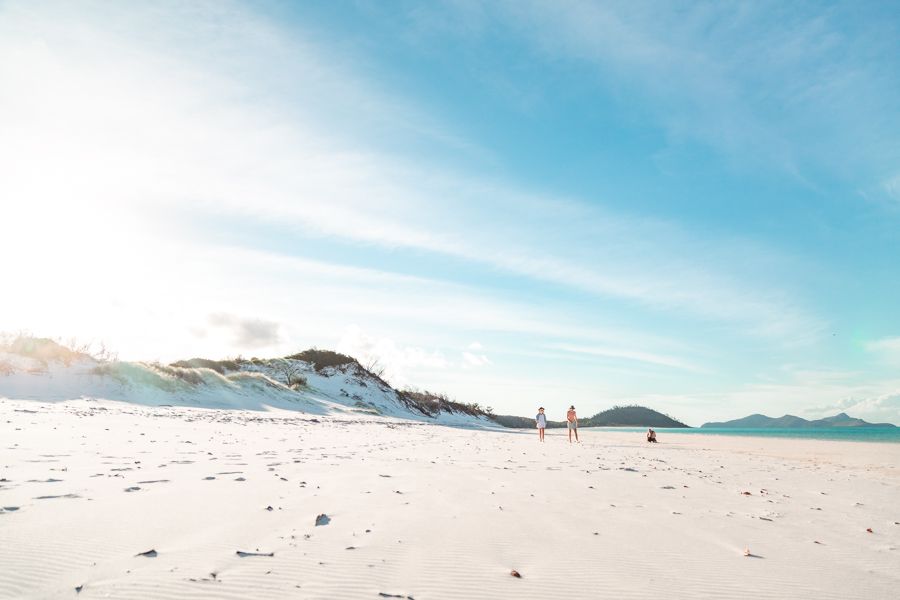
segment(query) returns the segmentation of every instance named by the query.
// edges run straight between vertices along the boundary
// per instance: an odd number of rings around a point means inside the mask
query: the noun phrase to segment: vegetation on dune
[[[109,351],[102,343],[95,346],[94,342],[81,343],[73,338],[65,343],[61,339],[41,338],[35,337],[27,333],[10,334],[6,333],[0,333],[0,353],[6,353],[26,358],[33,361],[30,371],[39,372],[45,371],[51,362],[57,362],[68,366],[76,362],[86,360],[101,363],[105,363],[116,360],[115,354]],[[17,371],[16,365],[8,360],[0,358],[0,375],[11,375]]]
[[[320,350],[316,348],[311,348],[284,358],[303,361],[311,364],[318,373],[328,367],[339,367],[352,364],[360,365],[357,360],[350,356],[327,350]]]
[[[60,339],[42,338],[35,337],[26,333],[0,334],[0,352],[5,352],[33,359],[45,366],[50,362],[60,362],[67,365],[80,360],[93,360],[100,362],[115,360],[115,355],[108,350],[103,343],[96,347],[92,342],[82,343],[73,338],[66,342]]]
[[[492,409],[488,407],[484,408],[477,403],[463,403],[452,400],[446,394],[430,392],[426,390],[422,391],[410,388],[397,392],[398,398],[408,407],[433,417],[443,412],[452,413],[459,413],[477,417],[493,417]]]
[[[213,360],[201,358],[194,358],[186,360],[182,360],[171,363],[169,366],[183,368],[207,368],[221,374],[225,374],[229,371],[236,371],[240,369],[240,363],[238,359],[222,360]]]
[[[284,379],[283,383],[290,388],[296,390],[307,385],[307,379],[302,374],[302,369],[297,363],[287,359],[279,359],[270,362],[270,366]]]

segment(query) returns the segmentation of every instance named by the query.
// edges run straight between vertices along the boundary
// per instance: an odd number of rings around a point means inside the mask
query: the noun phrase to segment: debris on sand
[[[513,577],[518,578],[522,578],[522,575],[516,570],[514,569],[510,571],[510,575]]]
[[[242,558],[247,557],[256,557],[254,556],[263,557],[274,557],[274,552],[265,553],[261,552],[247,552],[238,550],[240,551],[236,551],[237,556]]]
[[[150,549],[150,550],[136,554],[135,556],[140,556],[152,558],[156,557],[158,554],[156,550],[154,549]]]
[[[321,526],[328,525],[331,519],[326,514],[322,513],[317,516],[315,520],[315,526]]]

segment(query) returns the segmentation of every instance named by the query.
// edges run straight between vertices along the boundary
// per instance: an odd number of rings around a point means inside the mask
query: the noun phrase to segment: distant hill
[[[642,406],[617,406],[578,422],[581,427],[604,427],[627,426],[685,428],[689,426],[662,413]]]
[[[601,412],[591,417],[579,419],[579,427],[614,427],[618,426],[647,427],[662,427],[685,428],[689,426],[659,412],[642,406],[617,406]],[[518,428],[533,428],[535,424],[533,417],[525,417],[506,415],[493,415],[492,420],[505,427]],[[561,428],[566,426],[565,421],[548,421],[547,428]]]
[[[816,420],[808,420],[792,415],[785,415],[778,418],[774,418],[759,414],[755,414],[739,419],[723,422],[712,422],[703,424],[702,428],[751,428],[770,429],[793,428],[825,428],[858,427],[892,428],[897,426],[889,423],[870,423],[861,419],[850,417],[845,412],[834,416]]]
[[[535,428],[535,421],[534,417],[526,417],[510,415],[493,415],[490,418],[499,425],[510,428]],[[547,428],[560,428],[565,427],[565,421],[547,421]]]

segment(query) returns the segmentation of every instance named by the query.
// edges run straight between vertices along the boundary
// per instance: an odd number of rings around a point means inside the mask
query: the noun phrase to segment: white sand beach
[[[287,1],[283,0],[0,0],[0,600],[900,600],[900,2],[643,2],[584,0]]]
[[[549,430],[546,443],[539,444],[533,431],[456,428],[382,417],[299,414],[295,412],[155,407],[84,400],[56,403],[0,399],[0,598],[442,598],[896,598],[900,577],[900,445],[670,434],[651,447],[634,433],[582,430],[582,444],[567,444],[562,430]],[[315,525],[319,514],[327,514],[328,524]]]

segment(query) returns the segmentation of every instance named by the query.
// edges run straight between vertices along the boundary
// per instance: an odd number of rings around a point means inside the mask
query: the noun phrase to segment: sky
[[[693,425],[758,413],[816,418],[839,412],[900,425],[900,7],[897,3],[539,2],[23,2],[0,0],[0,256],[4,257],[0,295],[0,330],[105,344],[126,360],[280,356],[314,346],[380,362],[393,385],[433,390],[507,414],[531,415],[539,404],[558,418],[571,403],[585,416],[622,403],[647,405]]]

